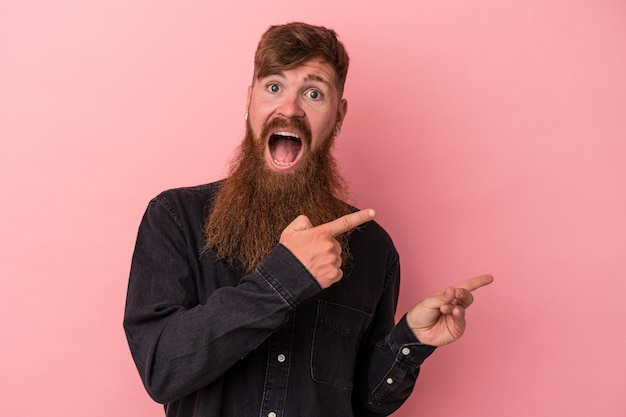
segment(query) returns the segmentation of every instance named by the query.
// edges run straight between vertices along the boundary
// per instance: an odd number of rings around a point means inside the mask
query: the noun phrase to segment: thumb
[[[299,215],[285,228],[284,232],[292,232],[305,230],[313,227],[312,223],[306,215]]]
[[[447,288],[432,296],[426,298],[422,300],[421,304],[426,308],[431,309],[439,309],[442,305],[451,303],[454,299],[454,287],[447,287]]]

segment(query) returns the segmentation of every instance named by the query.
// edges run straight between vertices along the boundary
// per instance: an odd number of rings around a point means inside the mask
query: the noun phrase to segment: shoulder
[[[350,243],[351,252],[354,248],[355,253],[376,254],[377,257],[384,256],[392,261],[397,261],[398,255],[393,240],[389,234],[380,224],[375,221],[371,221],[357,228],[351,234],[350,239]]]
[[[168,217],[180,225],[185,219],[195,221],[200,221],[205,217],[206,211],[210,206],[223,180],[211,183],[193,186],[168,189],[155,196],[149,203],[146,212],[147,217],[163,218],[162,216]]]
[[[372,220],[358,227],[351,233],[350,240],[351,245],[356,242],[364,244],[374,245],[378,247],[382,246],[386,248],[395,249],[392,239],[388,232],[376,221]],[[359,211],[359,208],[351,206],[353,212]]]
[[[174,188],[163,191],[152,200],[154,202],[164,202],[162,201],[173,203],[203,203],[205,204],[213,199],[216,193],[223,181],[219,181],[211,183],[193,186]]]
[[[388,233],[378,222],[374,221],[370,221],[361,229],[356,230],[363,233],[370,238],[375,240],[379,243],[387,244],[393,246],[393,242],[391,237]]]
[[[168,189],[159,194],[150,201],[150,205],[168,205],[174,208],[200,208],[202,211],[207,205],[211,204],[223,181],[218,181],[211,183],[193,186]]]

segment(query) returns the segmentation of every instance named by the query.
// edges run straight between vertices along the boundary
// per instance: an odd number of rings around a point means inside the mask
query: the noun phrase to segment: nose
[[[286,118],[301,118],[305,116],[305,113],[302,107],[300,102],[300,98],[298,94],[288,94],[284,98],[277,108],[276,111],[277,114]]]

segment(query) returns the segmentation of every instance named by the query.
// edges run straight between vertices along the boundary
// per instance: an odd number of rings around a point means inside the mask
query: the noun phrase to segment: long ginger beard
[[[277,123],[284,127],[297,126],[305,135],[308,150],[294,171],[285,173],[274,171],[267,166],[264,155],[266,145],[261,138],[266,138],[269,130],[277,124],[267,125],[260,137],[256,139],[248,122],[246,126],[246,133],[228,177],[223,183],[215,198],[213,209],[210,213],[205,227],[206,249],[214,250],[219,258],[227,261],[231,267],[240,267],[248,273],[252,272],[274,247],[278,244],[281,233],[298,215],[305,214],[314,226],[333,220],[353,211],[349,205],[343,201],[347,198],[347,187],[338,170],[336,162],[331,153],[334,138],[331,134],[315,150],[311,151],[311,135],[307,127],[299,124],[297,119],[290,120],[280,119]],[[337,238],[342,247],[342,256],[346,261],[349,256],[347,241],[350,234],[346,233]]]

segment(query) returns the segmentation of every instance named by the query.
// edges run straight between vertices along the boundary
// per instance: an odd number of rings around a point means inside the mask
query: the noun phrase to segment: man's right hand
[[[292,253],[309,271],[316,279],[322,288],[326,288],[339,281],[343,275],[341,268],[342,263],[341,252],[341,246],[335,238],[375,218],[375,210],[367,209],[348,214],[330,222],[314,227],[307,216],[301,215],[288,225],[281,234],[280,243],[289,249]]]

